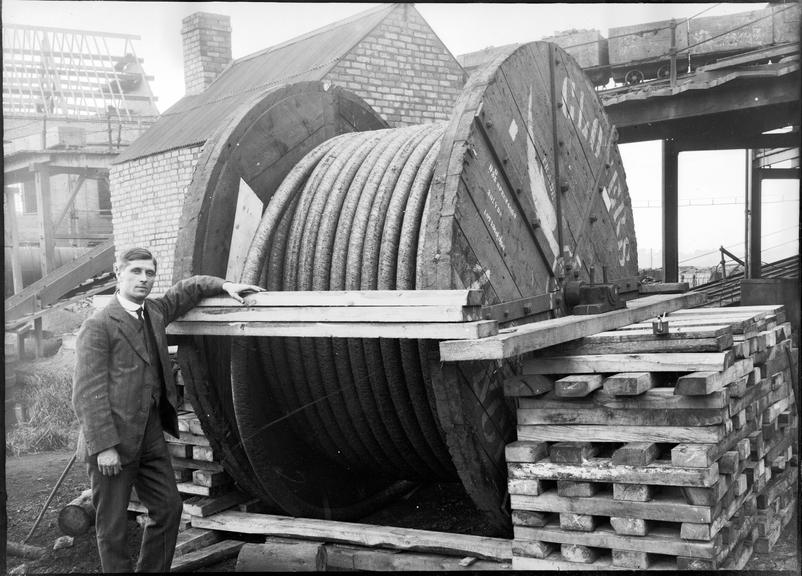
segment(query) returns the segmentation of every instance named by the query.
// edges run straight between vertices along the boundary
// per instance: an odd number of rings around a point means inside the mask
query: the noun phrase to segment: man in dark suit
[[[132,568],[127,548],[127,508],[132,486],[147,509],[149,520],[145,527],[136,571],[169,572],[173,557],[182,507],[163,433],[178,436],[177,393],[167,349],[165,326],[194,307],[202,298],[227,293],[241,303],[243,293],[262,291],[260,287],[229,282],[210,276],[197,276],[178,282],[161,297],[146,300],[153,286],[157,264],[151,253],[141,247],[124,252],[114,265],[119,289],[110,303],[85,321],[77,337],[73,395],[73,405],[81,427],[78,451],[86,459],[96,511],[96,534],[103,572],[131,572]]]

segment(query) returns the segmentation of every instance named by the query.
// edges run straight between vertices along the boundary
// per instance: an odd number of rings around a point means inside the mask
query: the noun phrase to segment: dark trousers
[[[88,468],[93,494],[93,503],[96,509],[96,529],[97,541],[103,572],[131,572],[132,568],[128,550],[127,523],[127,509],[132,486],[136,488],[140,500],[147,509],[149,520],[145,527],[136,572],[169,572],[173,557],[182,509],[182,501],[177,489],[170,459],[164,438],[158,411],[154,404],[151,409],[140,452],[133,461],[123,466],[122,472],[114,476],[103,476],[97,467],[96,458],[89,458]]]

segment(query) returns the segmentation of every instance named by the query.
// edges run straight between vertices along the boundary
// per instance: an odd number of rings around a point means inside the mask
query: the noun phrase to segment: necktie
[[[144,338],[146,350],[150,353],[150,349],[148,339],[148,335],[144,320],[143,311],[144,313],[144,307],[142,306],[136,309],[137,315]]]

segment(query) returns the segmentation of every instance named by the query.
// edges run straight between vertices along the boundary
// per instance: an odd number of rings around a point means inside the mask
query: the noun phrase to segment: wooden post
[[[753,168],[751,160],[751,149],[745,149],[745,193],[744,232],[745,236],[744,263],[744,278],[751,278],[750,238],[750,205],[751,183]]]
[[[678,152],[676,144],[673,139],[663,140],[662,149],[663,154],[662,171],[662,215],[663,281],[668,282],[678,282],[678,276]]]
[[[756,279],[761,278],[761,244],[762,228],[761,224],[762,216],[762,170],[754,165],[754,151],[752,157],[752,169],[751,188],[749,196],[749,263],[750,267],[749,274],[749,278]]]
[[[34,176],[36,191],[39,232],[39,240],[41,269],[43,277],[55,268],[55,256],[54,237],[51,220],[50,174],[48,166],[44,164],[36,164],[34,168]]]
[[[19,234],[16,209],[14,199],[14,188],[4,188],[4,194],[5,208],[4,212],[9,228],[11,247],[11,261],[13,288],[15,294],[23,290],[23,284],[19,248]]]

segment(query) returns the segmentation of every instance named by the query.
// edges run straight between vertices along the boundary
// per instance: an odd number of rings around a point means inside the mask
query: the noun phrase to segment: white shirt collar
[[[133,317],[138,319],[137,310],[144,305],[139,304],[128,299],[121,295],[121,293],[117,292],[116,295],[119,302],[124,309]]]

